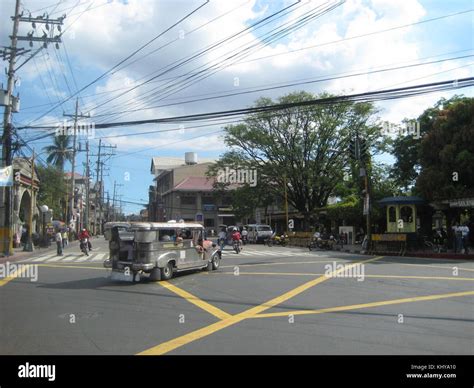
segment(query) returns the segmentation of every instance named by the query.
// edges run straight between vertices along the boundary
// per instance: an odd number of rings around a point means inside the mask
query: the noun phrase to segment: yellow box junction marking
[[[226,319],[231,317],[231,315],[208,303],[202,300],[188,292],[166,281],[155,282],[172,292],[180,296],[189,302],[197,306],[207,312],[222,320]]]
[[[350,268],[358,265],[371,262],[383,257],[379,256],[374,258],[351,264],[330,273],[307,282],[283,294],[260,305],[205,327],[176,338],[153,347],[139,353],[139,355],[160,355],[164,354],[223,329],[233,325],[260,313],[286,301],[303,292],[313,287],[330,279],[337,274]]]
[[[461,292],[414,297],[405,298],[366,303],[353,305],[335,307],[312,310],[302,310],[290,311],[274,313],[270,313],[255,315],[249,318],[260,318],[285,317],[289,315],[302,315],[317,314],[346,311],[366,308],[377,307],[397,304],[436,300],[449,298],[474,295],[474,291],[464,291],[466,292]]]

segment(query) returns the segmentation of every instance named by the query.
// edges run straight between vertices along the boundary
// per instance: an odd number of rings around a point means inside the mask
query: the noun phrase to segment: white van
[[[270,226],[269,225],[259,224],[251,224],[244,226],[247,228],[248,232],[248,240],[250,243],[254,243],[263,242],[272,236],[273,232]]]

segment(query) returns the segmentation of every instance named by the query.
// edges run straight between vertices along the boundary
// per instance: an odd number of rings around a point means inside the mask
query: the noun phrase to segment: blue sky
[[[349,1],[270,46],[257,51],[240,63],[232,65],[162,101],[157,99],[150,101],[151,86],[163,86],[166,80],[129,90],[153,72],[163,69],[171,63],[236,32],[292,3],[287,1],[212,1],[132,58],[139,60],[102,79],[79,94],[80,110],[84,113],[90,112],[93,123],[136,120],[230,109],[250,106],[260,95],[276,98],[295,89],[280,89],[271,92],[248,94],[196,103],[148,109],[119,116],[109,113],[165,104],[208,94],[328,75],[474,55],[474,11],[355,39],[346,39],[356,36],[474,9],[473,1],[411,0],[401,1],[385,0]],[[18,71],[19,78],[15,91],[21,95],[21,112],[14,115],[15,125],[54,125],[63,120],[62,113],[73,113],[75,97],[65,101],[78,89],[86,85],[183,16],[204,2],[191,0],[178,2],[145,0],[112,1],[102,0],[88,1],[22,0],[22,8],[37,15],[47,11],[57,18],[66,12],[63,41],[58,51],[52,46],[43,50]],[[124,201],[147,202],[148,186],[153,183],[149,170],[152,156],[184,157],[186,151],[196,151],[200,157],[217,157],[226,150],[219,132],[223,127],[209,125],[203,128],[188,128],[189,124],[181,131],[138,136],[136,132],[173,128],[177,125],[154,125],[96,130],[96,138],[91,140],[92,153],[97,154],[99,136],[107,145],[117,145],[116,154],[107,164],[106,190],[112,195],[114,181],[122,185],[118,190]],[[357,92],[473,76],[474,56],[382,74],[371,74],[309,85],[305,90],[315,93],[327,90],[334,93]],[[242,45],[258,41],[261,34],[324,2],[302,2],[299,9],[253,34],[247,34],[217,50],[159,78],[176,77],[213,61]],[[405,117],[414,118],[440,98],[453,96],[454,92],[377,104],[382,110],[379,119],[398,122]],[[14,8],[14,0],[1,0],[0,45],[7,45],[12,26],[10,18]],[[19,130],[20,136],[39,152],[50,143],[49,139],[33,142],[33,138],[45,131],[37,129]],[[85,153],[79,153],[75,170],[82,172]],[[125,204],[126,213],[140,211],[139,205]],[[25,24],[20,31],[24,34],[33,29]],[[456,92],[474,96],[473,89]],[[154,53],[149,52],[165,44],[169,44]],[[59,107],[44,115],[48,110],[61,103]],[[390,158],[385,156],[379,159],[390,162]],[[0,80],[6,84],[3,71]]]

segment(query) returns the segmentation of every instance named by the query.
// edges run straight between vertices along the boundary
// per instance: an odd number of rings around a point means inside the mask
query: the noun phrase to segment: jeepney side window
[[[162,242],[173,241],[175,237],[175,230],[171,229],[163,229],[158,231],[159,235],[159,241]]]
[[[182,240],[190,240],[192,239],[192,235],[190,230],[188,229],[180,229],[178,235],[180,237],[184,239]]]
[[[203,236],[202,231],[201,229],[194,229],[192,232],[193,239],[193,243],[196,245],[198,244],[199,240],[202,240]]]

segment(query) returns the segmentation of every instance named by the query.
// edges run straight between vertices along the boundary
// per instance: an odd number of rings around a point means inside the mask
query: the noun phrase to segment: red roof
[[[174,187],[174,190],[181,191],[212,191],[213,189],[214,178],[200,177],[190,177],[186,178]]]

